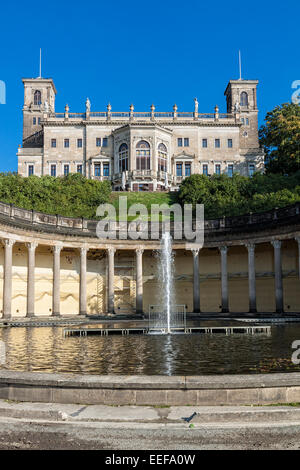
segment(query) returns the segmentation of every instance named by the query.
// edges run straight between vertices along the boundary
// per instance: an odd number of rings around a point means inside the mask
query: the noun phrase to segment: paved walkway
[[[116,406],[59,404],[12,402],[0,399],[0,449],[126,449],[130,450],[207,449],[300,449],[300,407],[279,406],[191,407]]]

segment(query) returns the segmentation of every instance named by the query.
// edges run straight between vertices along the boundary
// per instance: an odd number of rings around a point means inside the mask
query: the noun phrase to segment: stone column
[[[200,289],[199,268],[199,249],[192,249],[193,259],[193,309],[194,313],[200,313]]]
[[[108,255],[108,313],[114,313],[114,256],[116,249],[112,247],[111,247],[107,249]]]
[[[27,283],[27,310],[26,317],[34,317],[35,299],[35,251],[38,244],[35,242],[27,243],[28,253],[28,260]]]
[[[229,310],[228,305],[229,305],[228,298],[228,283],[227,262],[227,255],[228,247],[226,246],[222,246],[218,249],[220,249],[221,257],[221,286],[222,308],[222,313],[226,313],[230,311]]]
[[[53,249],[53,282],[52,305],[52,316],[59,316],[60,314],[60,255],[62,247],[63,246],[56,245]]]
[[[136,313],[141,314],[143,313],[143,262],[142,257],[144,250],[140,248],[136,250]]]
[[[275,289],[276,309],[276,313],[283,313],[283,293],[282,272],[281,249],[281,240],[275,240],[271,242],[274,248],[274,259],[275,281]]]
[[[86,284],[87,256],[87,248],[85,247],[81,247],[80,250],[80,307],[79,312],[82,316],[87,314],[87,299],[86,288]]]
[[[250,243],[246,245],[248,250],[248,272],[249,294],[249,312],[251,313],[255,313],[257,312],[256,303],[256,285],[255,264],[255,244]]]
[[[298,277],[300,280],[300,237],[295,237],[296,242],[297,240],[298,246]]]
[[[11,313],[12,291],[12,252],[15,241],[16,240],[6,239],[4,241],[4,267],[3,290],[3,318],[7,319],[11,319]]]

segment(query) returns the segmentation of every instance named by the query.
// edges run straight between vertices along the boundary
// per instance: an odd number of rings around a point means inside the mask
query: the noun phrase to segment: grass
[[[281,406],[290,407],[300,407],[300,402],[292,402],[288,403],[276,403],[266,404],[262,404],[246,405],[249,406],[255,406],[259,407],[264,406],[262,407],[269,406],[274,407],[278,406],[283,407]]]
[[[173,192],[112,192],[110,196],[109,201],[115,208],[117,216],[117,219],[119,219],[119,207],[120,197],[127,197],[127,212],[133,204],[142,204],[146,207],[148,214],[147,220],[151,220],[151,204],[157,204],[159,205],[164,204],[171,205],[178,202],[177,193]],[[128,220],[130,221],[136,218],[136,215],[128,216]],[[161,221],[161,214],[160,219]],[[172,213],[171,216],[172,219]]]

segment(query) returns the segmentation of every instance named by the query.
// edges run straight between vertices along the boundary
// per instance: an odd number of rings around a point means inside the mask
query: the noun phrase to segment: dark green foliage
[[[25,177],[15,174],[2,174],[0,176],[0,201],[11,203],[21,208],[30,209],[51,214],[58,214],[66,216],[76,217],[95,218],[97,208],[99,204],[108,202],[111,191],[111,184],[107,181],[103,182],[87,179],[79,174],[71,174],[65,177],[56,177],[47,176],[39,177],[35,176]]]
[[[300,170],[298,172],[290,176],[285,176],[278,174],[264,174],[256,173],[252,178],[246,177],[236,174],[231,178],[226,175],[215,175],[211,177],[203,175],[193,175],[185,179],[180,187],[179,196],[180,203],[200,204],[204,204],[205,208],[205,217],[208,218],[245,214],[251,212],[260,212],[269,210],[278,207],[282,207],[300,201]]]
[[[300,105],[295,103],[286,103],[275,107],[272,111],[267,113],[265,120],[265,124],[260,129],[259,133],[260,143],[264,147],[267,162],[266,167],[267,173],[271,173],[292,174],[300,169]]]
[[[111,193],[111,186],[109,182],[100,182],[88,179],[78,174],[71,174],[66,177],[56,178],[48,176],[41,177],[33,176],[25,178],[15,174],[0,174],[0,201],[7,202],[26,209],[32,209],[47,213],[75,217],[96,218],[96,208],[103,203],[112,202],[118,210],[118,195],[128,196],[128,206],[137,202],[146,204],[149,211],[152,203],[159,204],[165,203],[172,204],[178,200],[180,203],[205,204],[205,217],[210,218],[265,211],[277,207],[282,207],[300,201],[300,170],[289,177],[279,174],[256,174],[251,178],[241,176],[236,174],[231,178],[226,175],[216,175],[209,177],[202,175],[193,175],[185,179],[181,185],[179,193]]]

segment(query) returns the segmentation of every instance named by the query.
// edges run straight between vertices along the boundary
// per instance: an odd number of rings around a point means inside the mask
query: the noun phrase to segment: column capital
[[[87,247],[80,247],[80,251],[82,256],[87,253],[88,249]]]
[[[61,245],[55,245],[52,247],[53,253],[60,253],[63,248],[63,246]]]
[[[280,240],[275,240],[271,241],[271,243],[275,249],[280,249],[281,247],[282,241]]]
[[[138,248],[135,250],[137,255],[142,255],[144,251],[144,249],[142,248]]]
[[[36,247],[37,249],[38,243],[36,242],[29,242],[25,244],[29,251],[30,250],[35,251]]]
[[[191,248],[190,250],[192,253],[193,257],[195,257],[199,255],[200,249],[198,248]]]
[[[109,255],[114,255],[116,251],[116,248],[114,247],[109,247],[108,246],[107,251]]]
[[[3,239],[2,241],[4,245],[9,246],[13,246],[15,244],[16,240],[10,239]]]
[[[254,243],[245,243],[245,245],[249,252],[254,252],[256,247],[256,244]]]
[[[227,254],[228,248],[229,247],[225,245],[223,246],[219,246],[219,251],[220,249],[221,254]]]

